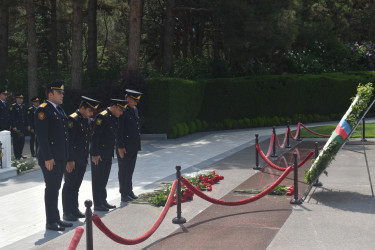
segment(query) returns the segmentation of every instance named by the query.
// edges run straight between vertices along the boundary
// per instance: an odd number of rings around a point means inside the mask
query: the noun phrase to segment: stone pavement
[[[258,173],[252,169],[254,162],[254,135],[258,133],[262,142],[262,147],[265,152],[268,145],[267,139],[272,132],[271,128],[241,130],[198,133],[177,139],[164,141],[149,141],[143,143],[143,149],[140,153],[134,176],[135,194],[154,190],[163,181],[172,181],[175,177],[175,165],[181,165],[184,173],[197,171],[204,168],[220,168],[220,174],[225,175],[225,180],[215,186],[210,195],[216,198],[220,198],[226,195],[239,185]],[[44,186],[43,178],[40,170],[9,179],[0,181],[0,213],[4,216],[0,217],[0,249],[30,249],[34,247],[38,249],[66,249],[74,232],[74,229],[60,233],[45,230],[44,204],[43,200]],[[346,182],[341,183],[342,178],[338,179],[334,171],[342,169],[333,165],[329,169],[330,177],[323,179],[325,192],[320,197],[315,198],[319,192],[315,191],[303,205],[294,208],[283,227],[272,229],[278,231],[268,247],[275,249],[303,247],[314,249],[334,245],[341,248],[347,245],[331,243],[325,238],[332,240],[334,232],[327,234],[331,227],[325,226],[324,234],[321,239],[331,245],[314,245],[310,241],[318,240],[316,228],[312,236],[304,235],[295,237],[303,240],[293,242],[290,232],[295,224],[301,227],[298,232],[308,231],[307,225],[312,225],[316,223],[324,223],[316,212],[310,208],[302,213],[309,211],[308,216],[301,216],[300,209],[310,205],[313,199],[319,199],[316,203],[324,210],[330,202],[329,190],[341,189],[341,185],[346,187]],[[117,163],[115,159],[108,186],[108,194],[110,203],[114,203],[120,207],[108,213],[98,213],[102,219],[115,233],[127,238],[135,238],[141,235],[151,227],[160,213],[161,209],[147,205],[120,203],[120,197],[118,192]],[[184,226],[175,225],[170,222],[176,215],[175,205],[170,210],[160,227],[147,241],[135,246],[123,246],[113,242],[105,236],[94,226],[94,248],[99,249],[137,249],[155,247],[176,230],[180,229],[184,230]],[[369,192],[369,185],[362,181],[354,187],[358,189],[351,195],[356,198],[359,189],[366,199],[360,198],[359,208],[353,211],[337,209],[342,204],[335,204],[335,214],[340,214],[341,210],[350,214],[344,218],[349,218],[353,214],[357,214],[361,209],[366,211],[366,216],[374,213],[373,199],[366,196]],[[184,203],[183,210],[183,215],[188,221],[192,220],[210,206],[206,201],[196,197],[193,202]],[[85,200],[91,198],[90,172],[88,168],[80,194],[80,205]],[[355,218],[368,223],[365,229],[373,229],[369,224],[370,218],[362,218],[363,212]],[[77,249],[85,249],[85,237],[84,235]],[[369,178],[361,173],[354,176],[364,180]],[[369,148],[368,155],[375,155],[370,146],[365,146]],[[278,128],[277,133],[284,133],[286,128]],[[348,225],[357,225],[353,218]],[[193,241],[187,232],[185,236],[188,240]],[[84,224],[82,220],[74,225],[76,226]],[[304,244],[306,238],[310,239],[309,244]],[[345,158],[343,163],[347,163],[351,160]],[[353,153],[350,151],[345,151],[345,155]],[[348,176],[352,178],[353,174],[349,171]],[[356,235],[360,234],[361,230],[356,230]],[[371,162],[375,162],[372,158],[369,162],[372,169]],[[368,207],[370,200],[373,207]],[[334,163],[338,163],[339,155]],[[357,160],[356,165],[361,161]]]

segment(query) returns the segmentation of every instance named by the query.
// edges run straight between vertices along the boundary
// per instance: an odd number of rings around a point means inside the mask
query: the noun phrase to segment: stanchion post
[[[286,143],[287,143],[285,147],[286,148],[291,148],[290,143],[290,123],[291,122],[287,121],[287,136]]]
[[[317,159],[319,155],[318,142],[315,142],[315,159]],[[319,180],[318,178],[313,184],[313,186],[318,187],[322,187],[323,185]]]
[[[271,156],[272,157],[277,157],[276,152],[276,133],[275,129],[276,129],[274,125],[273,128],[273,134],[274,138],[273,145],[273,152]]]
[[[298,198],[298,169],[297,158],[297,154],[295,151],[293,155],[294,157],[294,167],[294,198],[289,202],[292,204],[302,204],[302,200]]]
[[[366,138],[365,137],[365,118],[363,118],[362,123],[362,128],[363,126],[362,133],[362,137],[361,141],[363,142],[367,142]]]
[[[297,138],[297,141],[302,141],[301,136],[301,125],[299,131]],[[298,124],[302,123],[300,121],[300,117],[298,117]]]
[[[92,205],[92,201],[90,200],[86,200],[85,202],[86,212],[85,210],[86,228],[86,249],[89,250],[93,250],[93,237],[92,218],[92,211],[91,209]]]
[[[259,170],[263,169],[259,166],[259,153],[257,149],[257,147],[255,147],[255,167],[252,168],[255,170]],[[258,145],[259,143],[259,135],[257,134],[255,134],[255,142],[256,144],[254,145]]]
[[[176,166],[176,177],[178,181],[177,188],[177,217],[175,217],[172,221],[173,224],[182,224],[186,223],[186,219],[183,217],[181,217],[181,180],[181,166]]]

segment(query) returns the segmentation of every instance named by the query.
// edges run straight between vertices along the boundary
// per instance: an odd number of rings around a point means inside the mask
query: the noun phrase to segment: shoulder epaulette
[[[17,103],[13,103],[12,105],[11,103],[11,106],[15,106],[16,104]]]
[[[77,113],[75,112],[71,114],[70,117],[72,118],[76,118],[77,117]]]
[[[101,112],[100,115],[105,115],[109,112],[106,110],[105,110]]]
[[[42,103],[39,107],[43,107],[42,108],[46,107],[47,103],[46,102]]]
[[[34,108],[32,107],[27,108],[30,110]]]

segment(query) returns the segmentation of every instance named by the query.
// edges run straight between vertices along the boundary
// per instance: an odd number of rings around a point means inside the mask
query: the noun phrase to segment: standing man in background
[[[58,197],[64,170],[66,169],[68,157],[68,126],[66,114],[60,106],[63,102],[64,92],[64,81],[56,81],[46,85],[46,92],[47,100],[45,101],[36,109],[34,117],[35,123],[35,130],[39,145],[37,153],[38,162],[42,170],[45,183],[45,197],[46,229],[57,231],[64,231],[66,227],[70,227],[74,225],[71,223],[67,223],[61,220],[58,208]]]
[[[38,143],[35,134],[35,133],[34,114],[36,109],[40,104],[40,99],[37,97],[35,97],[31,99],[32,103],[32,106],[28,108],[27,114],[28,118],[29,129],[30,135],[30,150],[32,157],[36,157],[36,153],[35,153],[38,146]],[[35,145],[35,149],[34,147]]]
[[[133,191],[132,178],[137,158],[138,151],[141,150],[140,132],[140,128],[138,112],[137,105],[141,97],[142,93],[130,89],[126,89],[126,93],[125,98],[127,102],[126,108],[123,114],[119,119],[119,129],[118,154],[118,161],[119,169],[118,176],[120,185],[121,201],[126,202],[134,200],[138,198]]]
[[[112,161],[118,138],[118,131],[119,127],[118,122],[118,118],[122,115],[125,108],[126,100],[111,99],[111,105],[107,109],[103,111],[96,117],[95,122],[94,131],[92,137],[92,143],[91,152],[92,162],[91,166],[92,170],[92,186],[94,206],[94,210],[101,211],[107,211],[117,207],[114,205],[108,204],[106,187],[111,169]]]
[[[8,105],[6,102],[7,97],[8,95],[8,91],[5,89],[0,89],[0,131],[2,131],[6,130],[10,131],[10,113]]]
[[[65,177],[65,181],[62,192],[63,210],[63,219],[69,221],[75,221],[79,218],[85,218],[85,215],[79,209],[78,196],[80,187],[85,173],[89,155],[90,129],[89,118],[93,116],[99,105],[99,102],[87,97],[83,96],[78,110],[70,115],[68,119],[69,136],[68,161],[64,175]]]
[[[23,103],[24,96],[21,94],[15,94],[16,102],[17,103],[13,103],[10,108],[11,125],[13,141],[13,147],[15,159],[18,160],[22,158],[27,158],[23,156],[22,156],[25,140],[25,136],[26,130],[29,130],[30,128],[28,125],[27,115],[27,111],[25,106]]]

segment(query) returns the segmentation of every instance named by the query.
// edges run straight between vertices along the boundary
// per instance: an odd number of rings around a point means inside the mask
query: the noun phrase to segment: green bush
[[[196,127],[198,132],[203,130],[202,122],[201,121],[197,119],[198,120],[195,120]]]
[[[232,129],[233,127],[233,120],[229,119],[225,119],[224,121],[224,125],[225,129]]]
[[[193,133],[197,131],[197,129],[196,125],[194,121],[190,121],[188,124],[188,128],[190,133]]]

